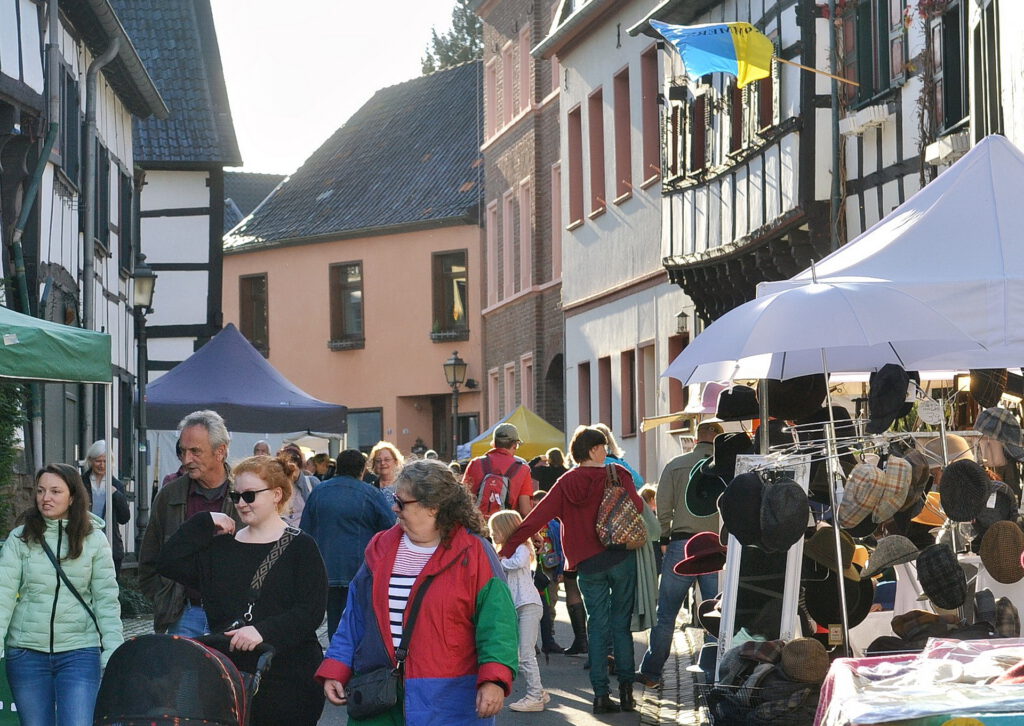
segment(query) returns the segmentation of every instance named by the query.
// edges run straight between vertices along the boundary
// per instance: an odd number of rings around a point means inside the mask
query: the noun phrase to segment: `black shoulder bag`
[[[362,720],[385,713],[397,705],[399,697],[399,684],[403,676],[403,664],[406,659],[413,629],[423,598],[434,576],[425,577],[411,606],[400,644],[396,651],[396,664],[394,668],[386,666],[352,677],[345,689],[348,715],[352,720]]]
[[[246,612],[229,626],[228,630],[236,629],[252,623],[253,617],[253,609],[260,596],[265,579],[274,565],[287,547],[300,533],[298,529],[288,526],[282,535],[274,544],[255,572],[250,584],[248,599],[248,606]]]
[[[93,622],[102,640],[102,634],[99,628],[97,619],[93,611],[69,579],[60,564],[54,553],[43,537],[40,542],[45,553],[55,568],[60,579],[80,603],[89,615]]]

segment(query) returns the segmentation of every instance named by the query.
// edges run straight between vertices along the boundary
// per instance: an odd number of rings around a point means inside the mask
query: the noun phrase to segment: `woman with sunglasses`
[[[471,494],[442,462],[423,459],[405,465],[396,481],[394,510],[398,517],[398,525],[376,535],[367,546],[364,563],[350,584],[346,608],[317,675],[329,700],[338,706],[348,703],[346,688],[352,675],[396,666],[395,650],[400,646],[411,603],[426,586],[404,662],[403,699],[389,711],[359,723],[419,726],[492,723],[510,689],[518,658],[517,615],[509,589],[490,544],[483,538],[487,528]]]
[[[255,648],[264,642],[276,650],[271,668],[262,681],[253,703],[252,726],[315,726],[323,710],[324,695],[313,677],[323,655],[316,632],[324,617],[327,589],[326,568],[313,538],[286,525],[282,516],[293,493],[292,482],[298,467],[286,457],[253,456],[240,462],[233,471],[234,487],[228,493],[244,526],[237,530],[233,518],[220,512],[198,514],[186,521],[162,548],[158,573],[200,591],[212,632],[228,635],[233,659],[242,671],[255,672]],[[249,596],[254,574],[286,533],[290,539],[268,571],[255,602]]]

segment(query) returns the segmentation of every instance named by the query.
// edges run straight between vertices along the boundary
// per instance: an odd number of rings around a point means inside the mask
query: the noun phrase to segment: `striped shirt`
[[[398,547],[394,568],[389,581],[389,613],[390,627],[393,644],[396,649],[400,646],[403,632],[403,623],[405,611],[408,604],[410,592],[417,578],[438,547],[421,547],[412,543],[404,533]]]

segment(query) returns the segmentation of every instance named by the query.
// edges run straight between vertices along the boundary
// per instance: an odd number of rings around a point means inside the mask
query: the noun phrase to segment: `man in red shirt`
[[[511,423],[503,423],[495,428],[492,438],[492,449],[482,456],[474,458],[467,467],[462,481],[476,497],[479,492],[481,485],[488,473],[506,477],[509,481],[507,495],[504,502],[498,503],[498,508],[516,509],[524,518],[532,509],[533,482],[528,464],[515,454],[521,444],[517,428]],[[492,508],[482,504],[481,511],[486,515],[490,514]]]

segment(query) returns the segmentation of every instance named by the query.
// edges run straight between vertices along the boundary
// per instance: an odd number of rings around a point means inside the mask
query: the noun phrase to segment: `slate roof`
[[[285,175],[262,173],[229,171],[224,173],[224,193],[225,201],[224,232],[226,233],[251,212],[285,179]]]
[[[435,225],[458,220],[476,220],[482,198],[483,166],[479,150],[482,130],[482,66],[478,60],[381,89],[320,147],[271,197],[224,239],[226,253],[314,238],[352,236],[399,227]]]
[[[136,161],[144,165],[216,165],[237,166],[242,162],[233,126],[210,4],[210,0],[110,0],[170,110],[167,120],[134,120],[134,153]]]

